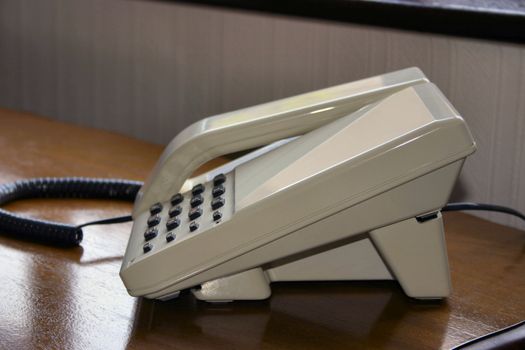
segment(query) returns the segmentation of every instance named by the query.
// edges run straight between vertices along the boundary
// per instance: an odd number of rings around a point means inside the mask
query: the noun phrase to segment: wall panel
[[[449,37],[353,25],[160,2],[117,0],[0,0],[0,105],[75,123],[117,131],[157,143],[166,143],[179,131],[194,121],[210,115],[410,66],[419,66],[444,92],[468,122],[479,146],[478,152],[467,162],[453,198],[497,203],[525,210],[525,47],[519,45]],[[490,219],[525,228],[518,220],[497,214],[487,214]]]

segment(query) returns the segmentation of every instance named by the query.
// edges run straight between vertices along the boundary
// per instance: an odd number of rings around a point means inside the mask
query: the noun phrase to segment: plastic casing
[[[475,144],[464,121],[437,88],[416,68],[402,71],[304,95],[207,119],[187,128],[168,146],[135,206],[133,230],[121,270],[121,277],[131,295],[162,298],[183,289],[200,285],[209,281],[259,267],[265,269],[268,280],[293,280],[289,271],[279,271],[279,265],[291,257],[326,246],[346,243],[369,231],[377,240],[378,250],[384,240],[381,229],[439,209],[445,205],[465,158],[475,150]],[[152,253],[143,255],[140,251],[149,205],[158,201],[167,204],[170,196],[179,191],[188,191],[196,182],[209,180],[217,171],[182,182],[200,163],[223,153],[266,143],[303,132],[304,135],[252,159],[227,167],[234,192],[229,202],[231,212],[225,220],[173,245],[166,245]],[[445,246],[443,240],[437,250],[440,268],[448,271]],[[435,282],[445,286],[436,294],[447,295],[450,284],[450,280]],[[420,296],[416,290],[414,297],[433,297],[432,292]],[[389,279],[389,273],[377,272]],[[249,118],[250,111],[254,112],[254,119]]]

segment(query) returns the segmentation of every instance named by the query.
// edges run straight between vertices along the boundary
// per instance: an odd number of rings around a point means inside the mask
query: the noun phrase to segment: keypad
[[[233,201],[233,195],[230,191],[229,184],[229,175],[219,174],[209,182],[196,184],[189,192],[174,194],[167,203],[155,203],[149,209],[149,215],[146,227],[142,230],[143,239],[138,247],[143,255],[156,249],[160,249],[165,245],[174,243],[187,238],[200,232],[219,224],[230,214],[232,209],[225,205],[227,201]]]

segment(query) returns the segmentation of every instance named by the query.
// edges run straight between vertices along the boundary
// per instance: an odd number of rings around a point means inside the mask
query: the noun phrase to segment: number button
[[[213,180],[214,187],[222,184],[226,181],[226,177],[225,174],[221,174],[223,173],[216,175]]]
[[[150,211],[151,215],[154,215],[160,213],[162,211],[163,207],[161,203],[155,203],[150,207]]]
[[[192,194],[195,196],[200,194],[204,192],[205,188],[203,184],[196,184],[192,189]]]
[[[148,226],[148,227],[152,227],[158,225],[160,223],[161,219],[162,218],[158,215],[153,215],[149,217],[147,222]]]
[[[220,197],[212,200],[211,205],[212,209],[215,210],[221,208],[223,205],[224,207],[225,202],[224,198]]]
[[[190,232],[194,232],[195,231],[199,228],[199,224],[197,223],[198,222],[192,221],[189,226]]]
[[[168,243],[174,240],[175,240],[176,236],[177,235],[172,232],[169,232],[166,236],[166,240]]]
[[[143,252],[146,253],[147,253],[153,249],[153,245],[152,244],[148,242],[149,243],[144,244],[143,248]]]
[[[224,186],[220,185],[215,187],[212,189],[212,196],[215,198],[220,196],[225,193],[225,189]]]
[[[215,211],[213,214],[213,221],[217,221],[221,219],[222,217],[222,213],[219,211]]]
[[[182,208],[179,204],[178,206],[173,206],[175,207],[170,208],[169,212],[169,216],[170,218],[175,217],[181,214],[182,210]]]
[[[191,207],[194,208],[202,204],[203,202],[204,201],[202,196],[201,195],[197,195],[192,198],[190,202]]]
[[[181,204],[184,198],[180,193],[178,193],[171,197],[171,201],[170,199],[172,205],[176,205]]]
[[[194,208],[192,209],[191,209],[188,215],[190,220],[194,220],[201,216],[202,214],[202,209],[200,208]]]
[[[173,218],[169,220],[168,220],[166,224],[166,228],[169,230],[172,230],[176,228],[180,225],[180,220],[177,218]]]
[[[158,230],[156,228],[152,227],[145,231],[144,236],[145,240],[148,241],[156,237],[158,233]]]

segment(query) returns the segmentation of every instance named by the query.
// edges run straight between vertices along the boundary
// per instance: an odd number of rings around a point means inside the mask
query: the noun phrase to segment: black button
[[[193,196],[190,202],[191,207],[194,208],[202,204],[203,202],[204,201],[202,196],[200,195],[196,195],[194,198]]]
[[[172,196],[171,200],[171,204],[174,205],[180,204],[183,201],[184,197],[179,193],[178,193],[173,196]]]
[[[212,196],[215,198],[220,196],[225,193],[225,189],[224,186],[220,185],[215,187],[212,189]]]
[[[199,226],[197,222],[193,221],[192,221],[189,226],[190,231],[193,232],[198,229]]]
[[[215,210],[223,206],[225,202],[225,200],[221,197],[220,197],[212,200],[211,205],[212,209]]]
[[[150,208],[150,213],[153,215],[160,213],[162,211],[163,207],[161,203],[154,203]]]
[[[170,207],[169,213],[169,218],[177,216],[181,214],[182,210],[181,206],[175,206],[171,208]]]
[[[202,214],[202,209],[200,208],[194,208],[190,210],[188,215],[190,219],[190,220],[194,220],[201,216]]]
[[[171,242],[171,241],[175,240],[176,236],[177,235],[172,232],[168,232],[166,236],[166,240],[167,242]]]
[[[200,194],[204,192],[205,188],[203,184],[196,184],[192,189],[192,194],[195,196]]]
[[[149,243],[144,244],[143,248],[143,252],[146,253],[147,253],[152,250],[153,246],[152,244],[148,242]]]
[[[217,221],[221,219],[222,217],[222,213],[219,211],[215,211],[213,214],[213,221]]]
[[[172,230],[176,228],[180,225],[180,220],[177,218],[173,218],[169,220],[168,220],[166,224],[166,226],[168,230]]]
[[[148,241],[156,237],[158,233],[158,231],[157,229],[153,227],[154,228],[149,228],[149,229],[145,231],[144,236],[145,240]]]
[[[158,225],[160,223],[161,219],[162,218],[158,215],[153,215],[149,217],[147,222],[148,226],[148,227],[152,227]]]
[[[215,186],[217,186],[225,182],[226,180],[226,175],[221,173],[221,174],[216,175],[213,180],[214,187]]]

